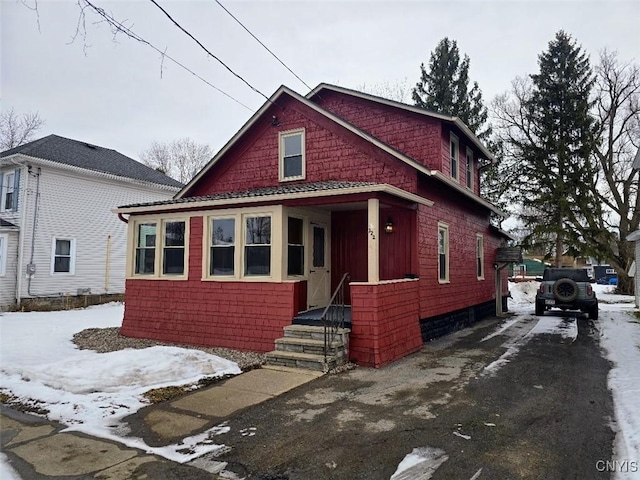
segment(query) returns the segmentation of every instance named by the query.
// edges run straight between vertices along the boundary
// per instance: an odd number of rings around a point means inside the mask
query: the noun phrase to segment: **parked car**
[[[560,268],[547,268],[544,272],[540,286],[536,296],[535,313],[539,316],[544,315],[545,311],[555,307],[564,310],[579,310],[588,314],[589,318],[594,320],[598,318],[598,301],[585,269]]]
[[[597,283],[603,285],[617,285],[618,283],[618,279],[617,275],[607,275],[598,279]]]

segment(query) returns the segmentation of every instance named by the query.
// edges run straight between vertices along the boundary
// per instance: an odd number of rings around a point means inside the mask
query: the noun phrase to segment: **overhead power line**
[[[254,110],[224,91],[217,87],[201,76],[189,68],[161,50],[134,32],[129,28],[117,20],[103,9],[94,5],[88,0],[83,1],[99,15],[104,18],[106,22],[114,28],[116,33],[121,32],[133,39],[148,46],[162,55],[162,57],[168,59],[194,76],[223,95],[237,103],[250,111],[254,112]]]
[[[281,64],[293,75],[303,84],[310,90],[313,89],[290,68],[271,50],[259,39],[237,18],[218,0],[215,0],[218,5],[228,14],[248,33],[263,47]]]
[[[271,102],[270,98],[253,86],[246,80],[232,69],[225,63],[219,58],[211,52],[198,40],[188,31],[184,28],[160,5],[154,0],[149,0],[157,7],[168,17],[171,22],[188,36],[202,48],[206,53],[217,61],[227,69],[227,70],[244,83],[255,92],[264,97],[267,101]]]

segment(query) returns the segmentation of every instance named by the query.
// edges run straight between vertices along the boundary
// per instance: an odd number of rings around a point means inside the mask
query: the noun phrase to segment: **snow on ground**
[[[140,439],[128,437],[119,420],[147,405],[141,394],[153,388],[182,385],[197,382],[200,378],[242,373],[234,362],[196,350],[165,346],[100,353],[78,349],[71,341],[73,334],[87,328],[104,328],[121,325],[123,313],[123,304],[109,304],[85,309],[57,312],[5,313],[0,319],[0,390],[15,395],[22,401],[36,400],[39,407],[49,411],[47,418],[69,425],[67,429],[118,441],[128,446],[142,449],[179,462],[185,462],[203,454],[224,447],[213,443],[210,437],[225,431],[225,427],[215,428],[201,435],[183,440],[183,444],[160,448],[150,448]],[[193,447],[193,453],[186,455],[176,452],[186,446]]]
[[[123,313],[122,304],[110,304],[86,309],[58,312],[7,313],[0,317],[0,390],[11,393],[22,399],[38,400],[40,407],[49,410],[48,418],[69,425],[68,429],[118,441],[128,446],[142,449],[179,462],[185,462],[202,455],[226,447],[214,443],[215,435],[227,432],[229,427],[221,425],[199,435],[184,439],[182,444],[159,448],[148,447],[141,439],[128,437],[119,420],[143,407],[142,393],[152,388],[191,383],[201,378],[240,373],[237,364],[202,352],[174,347],[155,347],[139,350],[130,349],[103,354],[77,349],[71,341],[73,334],[87,328],[102,328],[120,326]],[[594,285],[600,304],[600,319],[598,323],[604,352],[613,365],[609,375],[609,387],[613,392],[617,433],[614,460],[637,463],[640,458],[640,374],[640,319],[636,314],[633,297],[614,294],[611,286]],[[563,336],[567,344],[576,337],[575,321],[568,321],[560,315],[534,316],[535,294],[539,285],[535,282],[509,283],[512,298],[508,306],[514,314],[481,341],[500,335],[506,336],[507,353],[485,368],[494,374],[534,336],[542,334],[557,334]],[[426,447],[421,447],[408,454],[392,478],[428,478],[448,458],[444,452]],[[0,456],[0,478],[13,478],[5,456]],[[617,480],[628,480],[638,472],[616,472]],[[177,451],[191,446],[192,454],[184,455]],[[406,476],[413,471],[422,475],[417,477]]]
[[[634,304],[634,297],[614,294],[614,286],[593,284],[599,302],[600,316],[596,325],[600,333],[600,342],[605,356],[613,365],[608,377],[608,385],[614,400],[616,440],[612,459],[604,459],[601,468],[608,468],[615,480],[627,480],[636,479],[640,470],[640,386],[640,314]],[[509,283],[510,294],[509,309],[512,315],[481,340],[486,341],[497,336],[506,337],[503,345],[506,349],[505,353],[484,368],[483,375],[494,375],[519,352],[520,348],[537,335],[546,334],[560,335],[568,346],[578,335],[576,318],[567,318],[558,310],[547,313],[542,317],[535,317],[535,296],[540,284],[535,281]],[[448,458],[445,452],[429,447],[416,448],[403,459],[390,480],[429,479],[438,467]],[[474,480],[482,474],[480,469],[470,480]]]

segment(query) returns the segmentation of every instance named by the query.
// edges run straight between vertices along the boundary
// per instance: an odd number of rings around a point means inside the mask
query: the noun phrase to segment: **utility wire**
[[[108,14],[105,10],[92,4],[89,0],[84,0],[87,5],[92,8],[95,12],[101,16],[117,31],[121,32],[133,39],[148,46],[162,55],[162,57],[168,59],[220,93],[247,109],[252,112],[254,112],[254,110],[227,93],[214,85],[202,77],[186,66],[170,56],[140,36]]]
[[[290,68],[271,50],[259,39],[236,17],[218,0],[214,1],[229,15],[248,33],[263,47],[281,64],[293,75],[303,84],[310,90],[312,90],[312,88]]]
[[[154,0],[150,0],[153,4],[157,6],[171,21],[177,27],[181,30],[202,48],[206,53],[217,61],[227,69],[232,74],[239,79],[255,92],[262,96],[268,101],[272,103],[270,99],[263,93],[253,86],[246,80],[244,78],[234,71],[220,59],[212,53],[198,40],[188,31],[184,28],[175,20],[172,17],[167,11]]]

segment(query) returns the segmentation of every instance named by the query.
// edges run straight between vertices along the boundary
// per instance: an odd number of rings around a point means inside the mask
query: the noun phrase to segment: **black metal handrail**
[[[324,329],[324,363],[325,371],[328,371],[328,361],[329,351],[339,330],[344,327],[345,313],[344,288],[345,281],[349,278],[349,274],[345,273],[336,288],[327,306],[322,313],[321,319]]]

